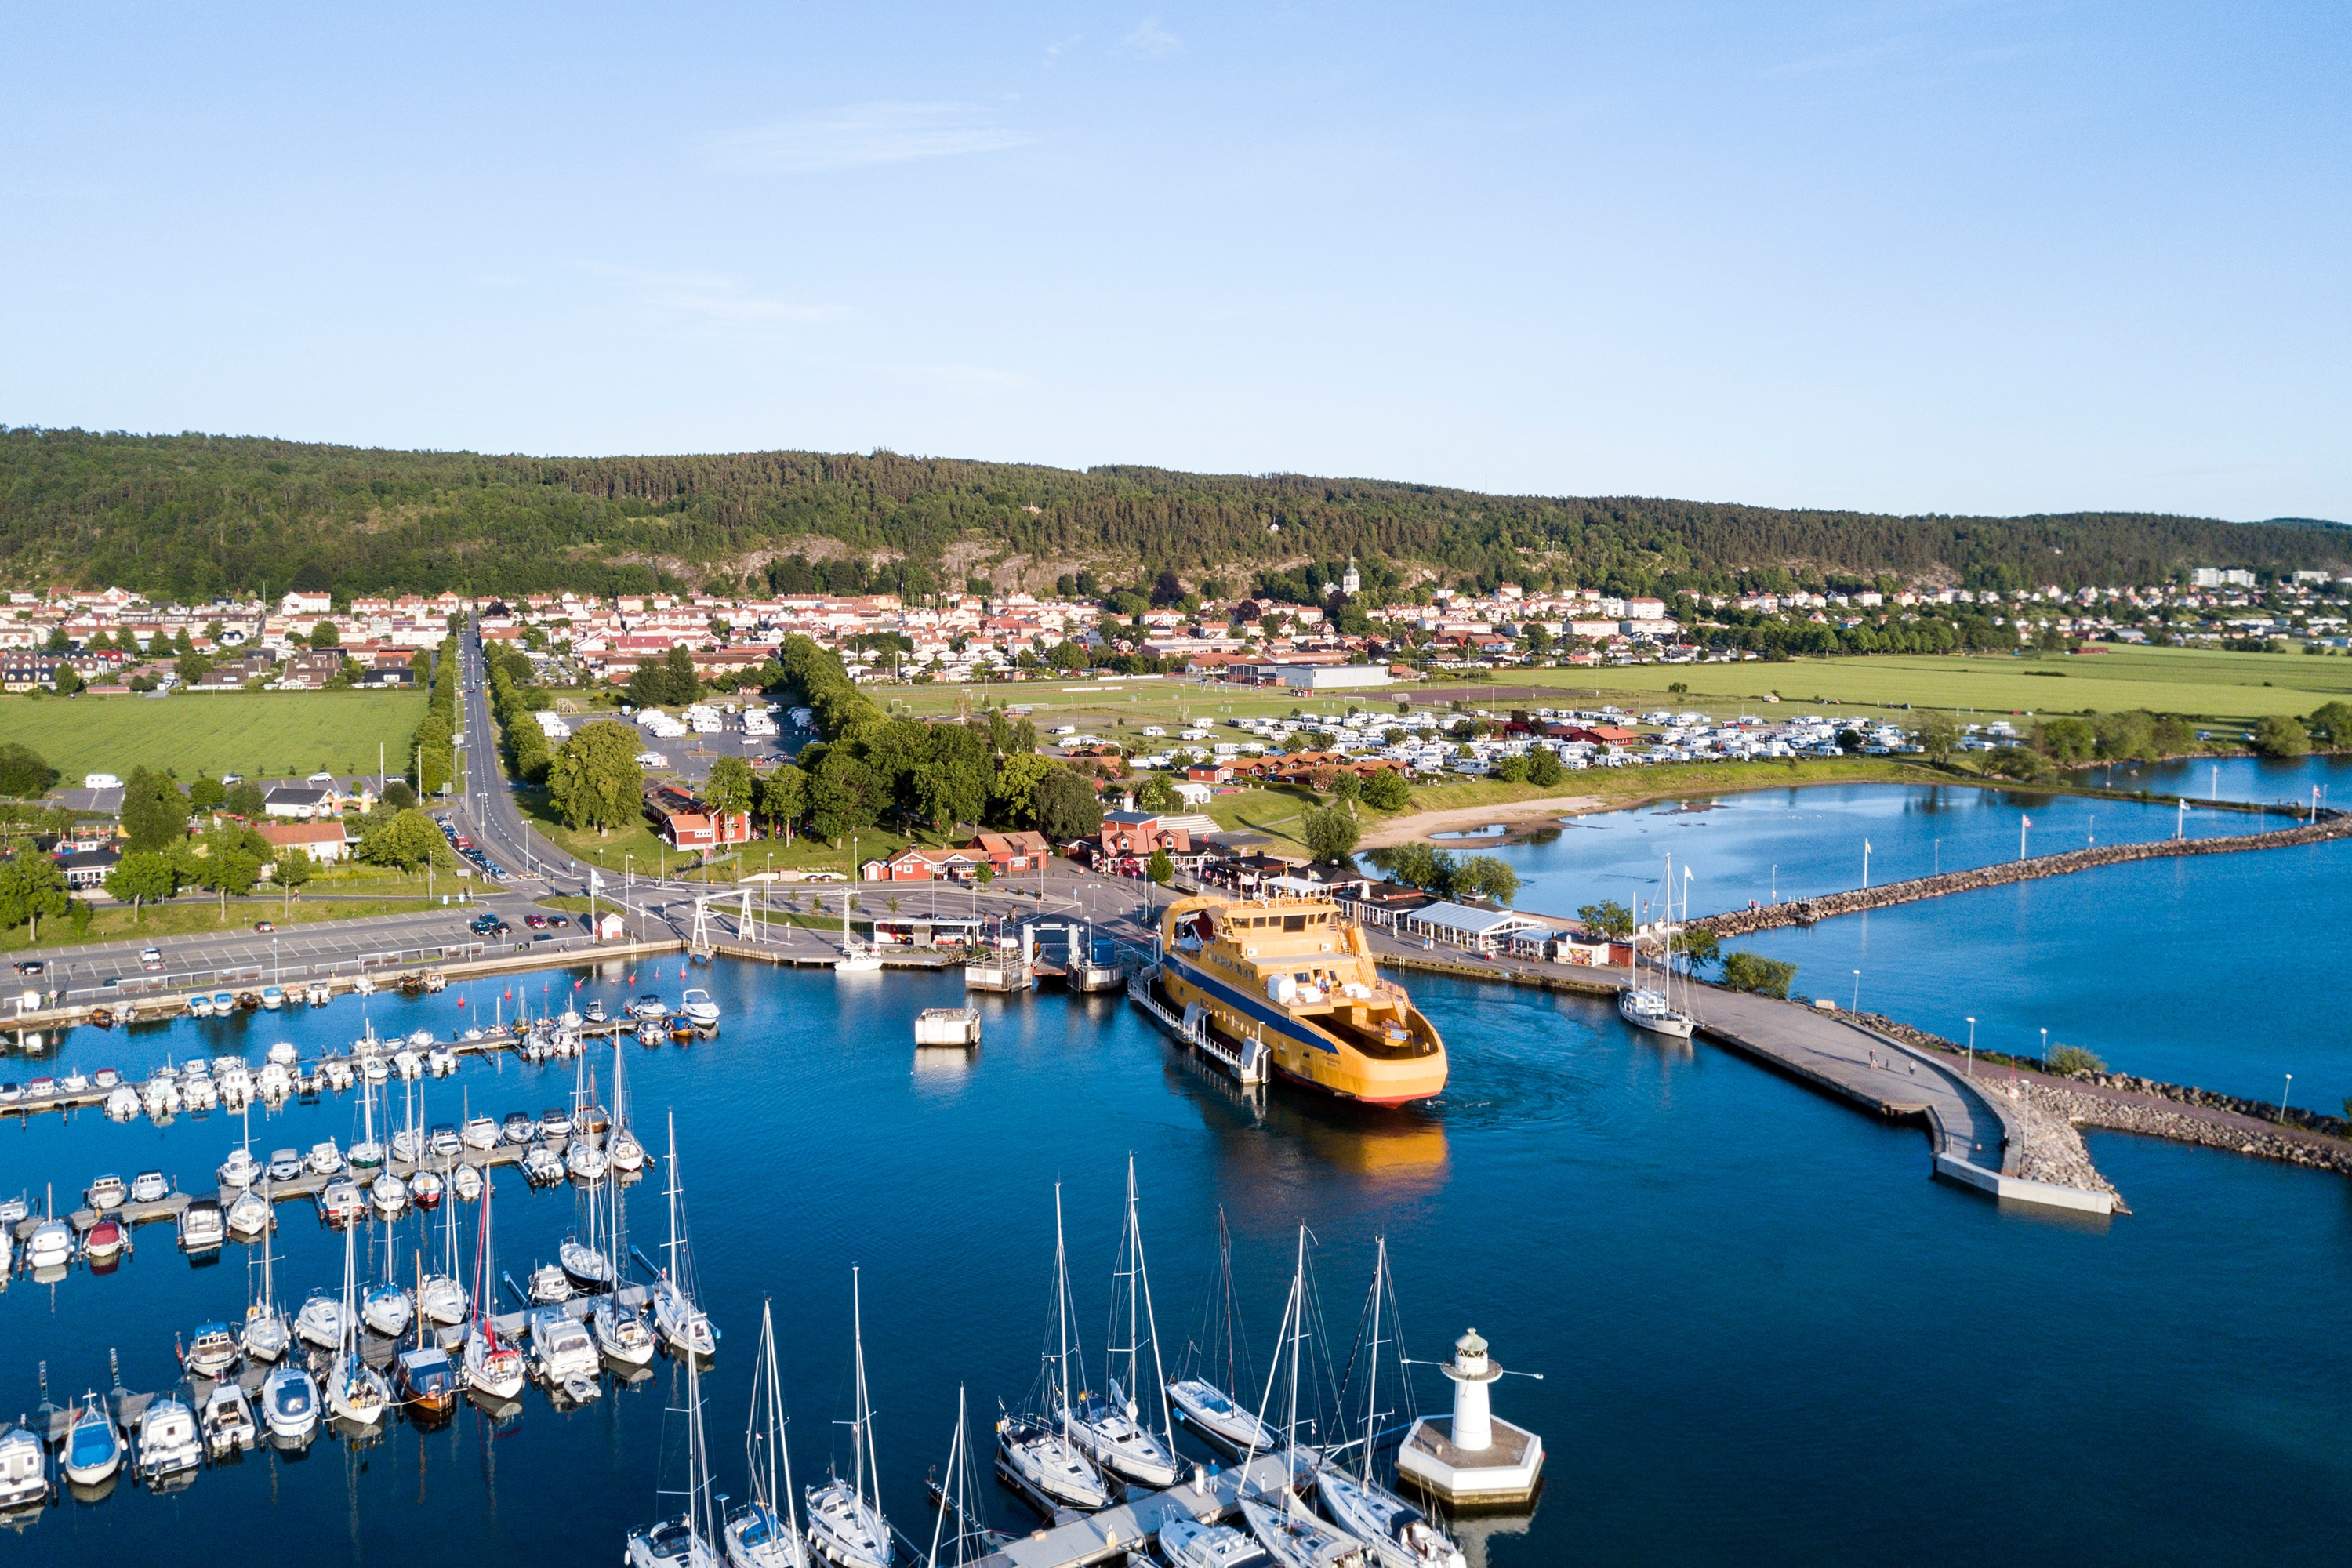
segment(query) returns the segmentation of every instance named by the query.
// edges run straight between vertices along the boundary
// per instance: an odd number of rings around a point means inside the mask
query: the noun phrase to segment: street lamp
[[[1854,981],[1853,1011],[1858,1015],[1859,983],[1861,972],[1858,968],[1853,971]]]
[[[1969,1026],[1969,1034],[1968,1043],[1966,1074],[1972,1078],[1973,1048],[1974,1036],[1976,1031],[1977,1018],[1970,1016],[1966,1019]]]
[[[2042,1065],[2046,1068],[2048,1063],[2047,1027],[2042,1027],[2040,1031],[2042,1042]]]

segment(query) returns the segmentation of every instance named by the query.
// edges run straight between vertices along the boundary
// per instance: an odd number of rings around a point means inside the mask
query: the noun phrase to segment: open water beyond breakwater
[[[849,1265],[861,1263],[887,1505],[902,1527],[927,1530],[920,1479],[942,1458],[959,1378],[969,1383],[976,1421],[1029,1389],[1049,1317],[1053,1182],[1063,1181],[1088,1354],[1098,1356],[1126,1155],[1136,1154],[1160,1321],[1173,1361],[1198,1323],[1223,1205],[1262,1374],[1297,1221],[1310,1223],[1333,1359],[1343,1362],[1377,1234],[1391,1238],[1409,1352],[1429,1356],[1474,1322],[1507,1364],[1548,1374],[1503,1385],[1497,1409],[1545,1434],[1551,1460],[1533,1517],[1475,1523],[1489,1563],[1871,1560],[1962,1542],[1972,1555],[2099,1563],[2333,1554],[2352,1506],[2352,1349],[2337,1328],[2352,1279],[2352,1218],[2341,1178],[2101,1134],[2094,1152],[2140,1212],[2112,1224],[2035,1218],[1928,1178],[1925,1142],[1713,1047],[1660,1049],[1597,1000],[1426,979],[1412,987],[1454,1047],[1454,1080],[1433,1107],[1371,1117],[1276,1092],[1259,1111],[1177,1058],[1133,1009],[1112,998],[979,999],[988,1033],[978,1055],[913,1061],[913,1013],[963,999],[953,977],[805,973],[723,962],[696,972],[728,1010],[719,1038],[688,1048],[626,1049],[639,1124],[676,1110],[691,1226],[707,1299],[726,1336],[704,1389],[720,1489],[743,1496],[740,1437],[761,1300],[773,1296],[797,1478],[847,1463]],[[278,1561],[358,1563],[440,1552],[487,1563],[608,1560],[678,1472],[671,1367],[567,1415],[533,1391],[496,1435],[470,1406],[438,1433],[400,1426],[362,1452],[323,1441],[299,1461],[259,1453],[165,1498],[135,1490],[50,1510],[5,1549],[29,1562],[101,1563],[243,1552]],[[173,1334],[243,1305],[244,1253],[194,1268],[152,1228],[121,1270],[0,1293],[0,1410],[30,1409],[41,1360],[58,1394],[103,1384],[111,1345],[132,1388],[167,1379]],[[0,1124],[0,1191],[154,1166],[200,1179],[238,1135],[232,1116],[117,1126],[86,1114]],[[83,1068],[294,1038],[309,1055],[358,1033],[357,1001],[318,1011],[69,1037],[68,1061]],[[432,1120],[561,1102],[572,1072],[503,1062],[430,1085]],[[519,1277],[572,1226],[573,1199],[499,1177],[499,1259]],[[288,1297],[338,1277],[340,1242],[288,1205],[277,1243]],[[257,1149],[352,1136],[348,1096],[255,1121]],[[456,1023],[455,994],[372,1002],[379,1033]],[[660,1179],[631,1190],[633,1240],[660,1240]],[[390,1240],[397,1258],[430,1243],[411,1222]],[[987,1502],[1000,1526],[1031,1521],[1001,1493]]]
[[[1954,1040],[1967,1040],[1970,1015],[1987,1048],[2039,1056],[2043,1038],[2090,1047],[2118,1071],[2273,1100],[2294,1073],[2294,1102],[2335,1111],[2352,1090],[2352,1049],[2322,952],[2352,921],[2352,842],[2137,863],[1968,893],[1736,939],[1728,944],[1799,963],[1798,990],[1852,1005],[1859,969],[1861,1004]],[[1495,849],[1521,871],[1523,908],[1564,915],[1604,897],[1634,906],[1654,899],[1664,854],[1691,869],[1690,907],[1695,915],[1860,887],[1863,842],[1869,841],[1872,885],[2015,858],[2022,818],[2030,854],[2168,837],[2181,819],[2172,807],[2027,792],[1872,784],[1762,791],[1586,816],[1545,841]],[[2352,762],[2323,758],[2286,763],[2233,760],[2115,769],[2115,786],[2242,801],[2308,800],[2315,784],[2341,806]],[[2260,830],[2262,816],[2191,810],[2189,833],[2215,837]]]

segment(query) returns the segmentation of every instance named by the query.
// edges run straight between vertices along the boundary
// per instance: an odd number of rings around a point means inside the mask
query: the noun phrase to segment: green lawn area
[[[517,792],[518,804],[540,831],[583,865],[598,865],[616,879],[631,869],[641,875],[655,875],[667,867],[674,877],[681,865],[694,865],[697,857],[669,849],[643,820],[605,835],[567,827],[548,805],[543,791],[527,788]],[[845,843],[837,847],[808,836],[797,836],[790,845],[765,838],[740,847],[736,856],[717,858],[705,875],[701,868],[683,873],[688,879],[730,881],[748,872],[829,869],[847,873],[851,870],[851,847]],[[895,854],[913,840],[878,827],[856,837],[856,859]],[[936,835],[925,837],[924,842],[938,842]]]
[[[0,952],[73,943],[207,933],[249,926],[265,919],[283,929],[295,925],[416,911],[438,907],[438,900],[391,899],[308,903],[298,897],[289,909],[277,900],[229,900],[224,920],[220,903],[188,899],[142,910],[135,922],[131,909],[105,908],[96,911],[85,935],[76,938],[68,921],[42,921],[38,942],[32,940],[30,925],[0,931]]]
[[[425,691],[183,693],[166,699],[0,696],[0,736],[29,746],[59,770],[63,785],[78,788],[85,773],[105,772],[126,777],[134,766],[173,770],[181,781],[234,772],[255,777],[299,777],[324,767],[341,775],[376,772],[382,744],[386,769],[399,773],[409,740],[425,712]]]

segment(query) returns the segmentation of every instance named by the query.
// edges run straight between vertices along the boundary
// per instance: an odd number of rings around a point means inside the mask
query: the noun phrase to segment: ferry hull
[[[1174,959],[1164,965],[1162,984],[1179,1009],[1198,1004],[1229,1033],[1255,1035],[1264,1041],[1275,1074],[1304,1089],[1372,1106],[1399,1107],[1432,1099],[1443,1091],[1448,1076],[1448,1060],[1441,1043],[1433,1054],[1397,1060],[1376,1059],[1270,1005],[1227,985],[1188,962]]]

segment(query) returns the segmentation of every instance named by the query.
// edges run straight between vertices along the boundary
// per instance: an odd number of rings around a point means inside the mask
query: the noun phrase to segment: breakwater
[[[2291,847],[2352,837],[2352,815],[2322,809],[2310,821],[2292,827],[2252,834],[2098,846],[1805,899],[1704,916],[1690,922],[1693,928],[1725,939],[1763,931],[1810,924],[1833,917],[2120,864],[2160,858]]]

